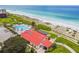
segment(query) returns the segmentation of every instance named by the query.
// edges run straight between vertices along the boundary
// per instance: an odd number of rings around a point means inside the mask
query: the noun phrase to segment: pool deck
[[[17,24],[12,27],[15,29],[13,29],[16,33],[20,34],[25,31],[31,29],[31,26],[23,24],[17,25],[19,24]]]

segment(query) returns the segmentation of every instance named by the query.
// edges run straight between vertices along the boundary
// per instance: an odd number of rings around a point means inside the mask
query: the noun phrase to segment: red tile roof
[[[24,39],[32,43],[37,46],[38,44],[39,46],[40,42],[42,42],[43,39],[46,38],[46,35],[44,35],[41,33],[36,31],[30,30],[26,30],[28,31],[23,32],[21,35]]]
[[[38,31],[30,30],[28,30],[24,32],[20,35],[24,38],[24,39],[30,42],[36,46],[38,46],[40,43],[44,46],[48,48],[49,47],[52,45],[52,41],[51,43],[47,38],[44,42],[44,40],[47,36],[43,34]]]
[[[52,45],[52,42],[47,39],[46,40],[42,42],[42,45],[48,48]]]

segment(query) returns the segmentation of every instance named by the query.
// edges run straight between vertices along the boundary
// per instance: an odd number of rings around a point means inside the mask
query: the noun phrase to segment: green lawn
[[[39,24],[37,25],[38,29],[46,30],[47,31],[51,31],[51,28],[50,27],[43,24]]]
[[[58,36],[56,34],[50,33],[49,33],[51,38],[56,38]]]
[[[11,18],[0,18],[0,23],[10,23],[10,24],[14,22]]]
[[[54,48],[50,48],[48,51],[48,53],[69,53],[71,52],[64,47],[59,45],[58,44],[54,50]]]
[[[76,44],[62,37],[58,37],[56,41],[59,42],[63,43],[67,45],[73,49],[77,52],[79,52],[79,45]]]
[[[0,24],[6,23],[11,24],[21,23],[26,24],[31,24],[32,23],[32,19],[28,18],[23,19],[22,17],[14,15],[10,15],[6,18],[0,18]],[[17,21],[14,20],[15,18],[16,20]]]

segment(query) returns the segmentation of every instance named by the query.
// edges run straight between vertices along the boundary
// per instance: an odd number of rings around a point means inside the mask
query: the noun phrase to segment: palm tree
[[[33,26],[37,25],[36,24],[33,20],[32,25]]]
[[[32,28],[33,30],[37,30],[37,27],[35,22],[33,20],[32,24]]]

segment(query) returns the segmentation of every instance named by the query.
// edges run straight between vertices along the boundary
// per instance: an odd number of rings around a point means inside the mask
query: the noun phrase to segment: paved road
[[[62,43],[56,42],[56,44],[61,45],[68,49],[71,53],[76,53],[76,51],[75,51],[70,47]]]

